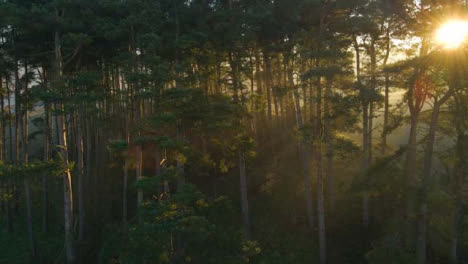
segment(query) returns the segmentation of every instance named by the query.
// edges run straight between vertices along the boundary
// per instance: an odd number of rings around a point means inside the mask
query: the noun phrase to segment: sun
[[[467,39],[468,35],[468,21],[458,20],[452,20],[445,23],[440,26],[436,33],[436,41],[440,44],[447,49],[454,49],[458,47]]]

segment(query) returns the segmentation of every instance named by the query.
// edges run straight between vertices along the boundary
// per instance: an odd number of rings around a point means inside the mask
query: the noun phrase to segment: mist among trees
[[[46,0],[6,0],[0,2],[0,264],[34,263],[171,264],[191,263],[198,264],[305,264],[419,264],[468,263],[468,186],[464,185],[468,172],[468,2],[457,0]]]

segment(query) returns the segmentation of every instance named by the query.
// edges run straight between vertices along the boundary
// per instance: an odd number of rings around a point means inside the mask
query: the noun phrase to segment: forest
[[[468,182],[468,102],[468,1],[462,0],[0,0],[0,264],[245,264],[468,264]]]

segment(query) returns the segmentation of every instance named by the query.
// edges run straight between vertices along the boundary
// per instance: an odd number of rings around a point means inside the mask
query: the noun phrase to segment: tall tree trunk
[[[304,179],[304,184],[306,205],[307,217],[309,228],[314,228],[313,213],[313,204],[312,199],[311,180],[309,162],[309,152],[306,146],[306,142],[304,140],[300,140],[298,143],[300,153]],[[299,94],[295,86],[293,77],[292,64],[288,70],[288,80],[290,88],[293,92],[295,102],[296,114],[296,120],[298,129],[301,134],[303,126],[303,120],[300,102]]]
[[[24,160],[27,164],[29,157],[29,142],[28,138],[29,130],[29,116],[28,112],[29,104],[29,96],[28,92],[29,78],[28,66],[26,62],[25,63],[24,67],[25,73],[24,94],[23,119],[23,137],[22,141],[23,145],[23,154]]]
[[[388,132],[387,131],[388,127],[389,111],[389,97],[390,81],[389,74],[385,72],[385,77],[384,98],[384,114],[383,127],[381,137],[381,154],[384,155],[386,154],[387,142],[387,136]]]
[[[320,264],[326,264],[326,240],[325,217],[324,203],[323,182],[323,177],[322,154],[322,141],[321,137],[322,129],[322,90],[321,77],[319,76],[317,81],[316,98],[316,113],[317,113],[315,126],[316,130],[316,135],[317,139],[315,143],[315,155],[317,170],[317,210],[318,224],[319,246],[319,252]],[[317,67],[320,67],[319,62],[317,59]]]
[[[19,138],[20,134],[19,135],[20,115],[20,80],[18,70],[18,63],[16,60],[15,79],[15,134],[15,159],[15,163],[18,163],[20,159],[20,142]]]
[[[463,125],[466,120],[464,120],[465,116],[462,111],[465,110],[462,102],[457,93],[453,97],[455,104],[454,122],[456,123],[457,137],[456,148],[457,152],[457,163],[455,166],[455,176],[452,183],[455,200],[455,206],[453,222],[453,234],[451,239],[450,260],[452,264],[457,264],[459,261],[459,255],[458,251],[460,239],[462,236],[464,211],[465,207],[463,203],[464,189],[465,189],[464,184],[465,180],[468,175],[468,164],[466,163],[467,157],[466,148],[468,145],[468,137],[465,133]]]
[[[139,144],[137,144],[136,147],[136,180],[138,181],[142,179],[142,167],[143,163],[142,152],[142,146]],[[137,192],[137,205],[138,207],[142,204],[143,200],[143,191],[139,188]]]
[[[6,159],[6,146],[5,141],[6,143],[5,126],[5,111],[4,113],[5,104],[4,106],[5,100],[4,98],[5,94],[3,88],[3,79],[1,75],[0,77],[0,108],[1,106],[0,113],[1,117],[0,118],[0,126],[1,124],[0,133],[0,160],[5,161]]]
[[[454,228],[454,232],[451,241],[450,258],[451,264],[457,264],[458,262],[458,248],[460,238],[460,234],[462,231],[462,202],[460,198],[456,197],[455,209],[453,222]]]
[[[264,52],[264,56],[265,68],[266,74],[264,75],[265,79],[265,86],[267,98],[267,111],[268,121],[270,125],[272,121],[272,114],[271,95],[272,86],[271,82],[272,78],[271,69],[271,63],[269,55],[267,52]]]
[[[50,157],[51,132],[50,115],[50,109],[49,102],[45,101],[44,104],[44,137],[43,146],[44,150],[43,157],[43,161],[48,161]],[[48,222],[49,218],[48,203],[48,194],[49,196],[48,189],[48,175],[44,174],[42,176],[42,230],[45,234],[48,230]],[[45,92],[47,92],[47,76],[46,71],[43,67],[44,71],[43,76],[43,80]]]
[[[419,216],[418,220],[417,249],[417,258],[418,264],[426,264],[426,257],[427,251],[426,247],[427,227],[427,203],[429,183],[431,175],[432,163],[432,159],[434,146],[436,133],[438,125],[438,120],[441,106],[448,98],[450,91],[439,101],[435,101],[433,108],[429,130],[429,134],[427,140],[424,158],[422,178],[422,187],[420,193]]]
[[[411,236],[412,238],[414,234],[415,214],[414,216],[415,211],[417,198],[416,195],[416,191],[418,183],[416,173],[416,165],[417,143],[417,128],[419,116],[419,111],[411,113],[410,120],[410,130],[407,148],[406,156],[405,169],[405,173],[407,184],[407,195],[406,216],[408,223],[407,222],[406,239],[408,244],[410,244]]]
[[[9,162],[12,163],[14,162],[13,145],[13,129],[12,108],[10,95],[9,80],[7,76],[6,81],[7,100],[8,106],[8,112],[9,120],[8,124],[9,132]],[[7,220],[6,218],[7,224],[7,230],[9,233],[13,232],[13,214],[12,212],[13,208],[12,204],[13,202],[11,197],[13,197],[13,183],[11,180],[7,180],[6,185],[6,191],[7,193],[10,197],[7,201],[6,207],[7,211]]]
[[[324,108],[324,115],[325,120],[324,125],[324,129],[325,139],[327,147],[326,155],[327,159],[327,172],[329,203],[330,212],[333,212],[335,207],[335,194],[334,185],[333,164],[334,150],[333,137],[333,133],[331,125],[331,119],[330,106],[332,98],[332,89],[331,91],[332,85],[331,80],[327,80],[325,95]]]
[[[367,172],[369,167],[368,150],[369,147],[368,136],[369,131],[368,126],[369,123],[368,118],[368,103],[364,102],[362,103],[363,117],[362,123],[363,125],[363,135],[362,133],[363,141],[363,156],[362,167],[361,171],[364,176]],[[367,192],[364,192],[363,197],[363,225],[367,227],[369,223],[369,197]]]
[[[88,118],[85,120],[86,132],[86,139],[85,137],[86,143],[86,153],[85,157],[86,177],[87,181],[84,182],[87,184],[85,184],[88,188],[88,192],[89,194],[93,193],[89,190],[93,189],[90,186],[92,175],[92,169],[91,163],[92,165],[91,159],[92,153],[91,155],[92,149],[92,131],[91,126],[93,118]],[[88,197],[85,202],[90,200]],[[90,210],[87,211],[90,212]]]
[[[124,232],[127,232],[128,226],[127,217],[128,219],[128,204],[127,200],[128,196],[128,178],[129,164],[128,157],[124,157],[123,180],[122,197],[122,220],[123,228]],[[129,127],[128,120],[128,113],[125,113],[125,141],[128,149],[130,142]]]
[[[177,172],[177,191],[182,191],[183,187],[185,184],[184,165],[184,164],[180,158],[178,159],[177,160],[176,166]],[[180,125],[178,125],[176,138],[178,142],[183,143],[183,136],[180,130],[181,130]],[[179,153],[182,155],[183,155],[183,153]]]
[[[386,153],[388,128],[389,108],[389,98],[390,80],[390,76],[388,72],[383,73],[385,77],[384,86],[385,84],[384,91],[384,114],[383,127],[381,137],[381,154],[384,155]],[[383,64],[382,66],[385,68],[387,64],[390,54],[391,50],[391,40],[390,33],[391,29],[391,25],[390,23],[386,32],[386,46],[384,59]]]
[[[262,103],[263,91],[262,75],[261,66],[261,58],[259,54],[259,49],[256,47],[254,51],[255,61],[255,67],[256,87],[256,91],[260,99],[256,101],[255,110],[259,111],[259,116],[260,116],[259,120],[261,125],[263,125],[263,124],[265,120],[265,110]],[[258,133],[262,135],[264,134],[262,133]],[[258,127],[262,127],[263,126],[258,126]]]
[[[9,120],[8,124],[9,134],[9,162],[12,163],[14,162],[13,140],[13,126],[12,113],[11,96],[10,92],[9,83],[8,79],[6,79],[7,100],[8,106],[8,112]]]
[[[60,114],[57,115],[58,138],[61,156],[64,167],[63,175],[64,185],[64,216],[65,238],[65,248],[67,264],[75,264],[76,260],[76,257],[73,233],[73,206],[72,183],[72,176],[69,167],[67,143],[67,133],[65,121],[64,104],[64,100],[62,97],[62,101],[59,105]],[[55,46],[56,80],[60,84],[62,81],[62,64],[61,43],[59,31],[55,31]],[[58,9],[57,12],[57,19],[58,17]]]
[[[25,198],[26,204],[27,222],[28,230],[28,234],[30,250],[30,261],[31,263],[35,263],[36,259],[36,248],[34,236],[32,220],[32,216],[31,199],[30,195],[29,178],[28,180],[29,175],[25,175],[24,178]]]
[[[234,57],[231,51],[229,53],[229,62],[231,69],[231,73],[233,92],[233,99],[234,103],[238,103],[239,101],[239,94],[238,96],[239,91],[238,70],[237,72],[238,67],[238,63],[237,58]]]
[[[36,255],[36,249],[33,229],[31,199],[29,183],[29,175],[25,175],[23,181],[24,179],[24,185],[26,205],[27,224],[28,228],[28,233],[30,248],[30,260],[32,264],[35,261]],[[29,160],[28,149],[28,83],[29,85],[28,76],[28,67],[26,63],[24,67],[25,71],[24,96],[23,112],[24,110],[22,124],[22,134],[23,160],[24,164],[27,164]]]
[[[249,241],[251,239],[250,228],[249,210],[248,206],[247,187],[246,173],[245,160],[245,156],[241,149],[238,153],[239,159],[239,168],[240,182],[241,204],[243,226],[246,237]]]
[[[369,130],[368,127],[369,122],[368,119],[368,103],[366,99],[362,99],[361,104],[363,113],[362,122],[362,143],[362,162],[361,173],[364,174],[367,172],[369,166],[368,155],[368,146],[369,148],[368,135]],[[361,83],[360,52],[360,46],[357,40],[357,36],[353,36],[353,46],[355,50],[356,64],[356,70],[357,82],[359,89],[360,94],[365,94],[363,90],[364,88]],[[369,222],[369,199],[368,194],[364,191],[362,203],[363,207],[363,225],[367,226]]]
[[[75,116],[76,126],[76,135],[77,157],[77,163],[78,185],[78,204],[79,208],[78,213],[78,241],[82,241],[84,239],[84,235],[86,230],[85,215],[86,213],[84,197],[85,192],[84,187],[84,159],[83,140],[82,125],[80,115],[82,114],[82,110],[78,112],[77,111]]]

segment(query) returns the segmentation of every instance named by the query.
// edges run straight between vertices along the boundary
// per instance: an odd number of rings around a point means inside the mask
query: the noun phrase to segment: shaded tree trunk
[[[245,165],[245,156],[244,154],[240,149],[238,153],[239,159],[239,168],[240,184],[241,202],[242,218],[244,231],[247,239],[249,240],[251,239],[250,226],[249,210],[247,192],[246,168]]]
[[[426,264],[427,250],[426,242],[427,232],[428,191],[429,187],[429,183],[431,175],[432,163],[432,159],[434,146],[436,133],[438,125],[438,121],[440,110],[441,105],[448,99],[452,90],[450,90],[441,100],[434,103],[426,146],[424,158],[422,178],[422,185],[420,193],[420,202],[418,212],[419,213],[418,218],[417,241],[417,264]]]
[[[80,118],[81,112],[77,112],[75,116],[76,124],[76,139],[77,155],[78,189],[78,202],[79,206],[78,211],[78,241],[82,241],[84,239],[84,235],[86,230],[85,215],[86,214],[85,209],[84,192],[85,194],[84,187],[84,162],[83,137],[81,120]]]

